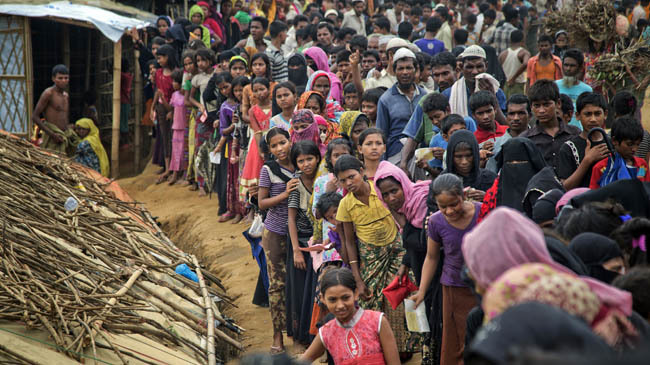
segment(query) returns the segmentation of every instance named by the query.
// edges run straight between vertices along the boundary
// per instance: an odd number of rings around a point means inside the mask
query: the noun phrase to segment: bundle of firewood
[[[589,40],[608,43],[616,38],[615,25],[616,27],[616,12],[611,1],[607,0],[583,0],[573,5],[566,6],[556,11],[550,12],[545,15],[543,20],[546,33],[553,36],[558,30],[564,30],[568,33],[571,44],[583,49],[587,49]]]
[[[599,57],[588,72],[590,77],[598,83],[603,85],[607,90],[612,92],[623,89],[633,89],[639,91],[645,90],[650,82],[650,49],[644,39],[633,40],[628,46],[622,42],[616,43],[614,48],[613,53],[606,53]]]
[[[229,319],[221,315],[215,299],[226,306],[230,301],[216,276],[200,268],[196,259],[178,250],[159,228],[150,214],[136,203],[120,200],[106,190],[108,186],[92,178],[80,165],[41,150],[22,140],[8,134],[0,134],[0,265],[0,321],[22,322],[28,328],[46,330],[57,350],[77,360],[87,357],[97,359],[98,349],[111,349],[124,364],[128,357],[147,364],[152,362],[133,351],[127,351],[118,343],[120,334],[140,335],[166,347],[173,347],[199,363],[215,363],[216,355],[222,361],[243,347],[234,337],[241,329]],[[175,273],[174,268],[180,264],[186,264],[199,275],[200,284]],[[34,363],[8,346],[0,346],[0,355],[16,361]]]

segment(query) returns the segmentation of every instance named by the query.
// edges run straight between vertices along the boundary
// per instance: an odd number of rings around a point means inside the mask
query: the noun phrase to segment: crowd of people
[[[587,73],[609,45],[591,39],[589,49],[577,49],[566,31],[545,35],[541,20],[560,6],[575,6],[577,1],[467,0],[349,0],[343,1],[225,0],[199,2],[191,7],[187,18],[160,16],[152,29],[128,32],[140,52],[139,66],[148,81],[144,91],[148,114],[155,123],[154,164],[161,166],[156,183],[185,185],[203,195],[214,192],[218,198],[219,222],[249,222],[259,228],[269,276],[260,276],[258,303],[269,306],[273,330],[272,355],[285,352],[284,334],[306,348],[300,359],[312,362],[327,352],[330,363],[402,363],[418,352],[425,364],[470,364],[543,363],[564,357],[609,362],[643,346],[650,332],[650,272],[646,250],[650,213],[648,159],[650,155],[650,135],[639,122],[646,89],[610,90]],[[645,36],[650,0],[617,2],[617,10],[625,26],[620,39]],[[425,306],[430,332],[408,331],[403,299]],[[90,136],[96,129],[85,120],[76,126]],[[92,152],[97,145],[90,139],[79,151]],[[44,126],[45,135],[59,138]]]

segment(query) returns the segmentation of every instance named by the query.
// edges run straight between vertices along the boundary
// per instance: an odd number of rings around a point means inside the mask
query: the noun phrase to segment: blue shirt
[[[576,110],[576,103],[577,99],[582,93],[587,92],[591,92],[593,91],[591,87],[582,81],[578,81],[578,84],[571,87],[566,86],[563,80],[556,80],[555,82],[558,87],[561,94],[565,94],[570,97],[573,103],[574,111]],[[582,126],[580,122],[576,119],[575,112],[571,120],[568,124],[577,127],[582,131]]]
[[[436,135],[431,139],[429,147],[433,148],[434,147],[440,147],[445,149],[446,151],[448,143],[448,142],[443,139],[442,133],[439,133]],[[442,169],[443,165],[443,161],[435,158],[428,162],[429,166],[433,168],[437,168]]]
[[[419,130],[423,127],[424,113],[422,107],[419,103],[415,108],[413,113],[402,133],[406,136],[411,138],[417,142],[422,142],[426,143],[426,134]],[[472,132],[476,131],[476,125],[474,120],[470,117],[464,117],[466,123],[467,129]],[[432,128],[434,135],[440,132],[440,128],[432,124]],[[425,139],[424,141],[420,141],[417,137],[421,132]]]
[[[399,91],[396,83],[381,96],[378,102],[377,110],[376,127],[384,132],[387,138],[386,158],[399,154],[403,146],[400,140],[402,136],[404,129],[420,100],[426,93],[424,89],[416,85],[416,89],[410,102],[407,97]]]
[[[496,97],[499,105],[503,113],[505,114],[507,109],[506,110],[507,103],[505,94],[500,87],[496,93]],[[468,100],[468,111],[470,117],[474,114],[469,106],[469,99],[471,95],[470,90],[466,85],[466,87]],[[446,96],[449,101],[451,93],[452,88],[450,87],[443,91],[442,94]]]
[[[429,148],[437,147],[441,147],[447,149],[448,142],[444,140],[443,136],[438,127],[433,126],[437,134],[432,137],[429,144]],[[472,118],[466,117],[464,118],[466,126],[466,129],[472,132],[476,131],[476,126],[475,122]],[[429,161],[429,166],[436,168],[441,168],[442,170],[443,165],[443,161],[435,158]]]
[[[433,56],[441,52],[445,51],[445,47],[443,42],[439,40],[435,39],[427,39],[424,38],[417,40],[413,43],[423,52]]]

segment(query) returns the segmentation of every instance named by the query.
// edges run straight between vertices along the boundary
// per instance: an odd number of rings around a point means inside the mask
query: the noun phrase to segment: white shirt
[[[354,10],[350,10],[345,12],[343,21],[340,28],[347,27],[352,28],[359,34],[364,36],[366,35],[365,22],[363,15],[359,17],[356,14]]]

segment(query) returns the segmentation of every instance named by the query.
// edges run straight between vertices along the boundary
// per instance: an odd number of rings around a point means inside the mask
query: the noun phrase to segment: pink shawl
[[[306,49],[303,53],[305,56],[309,56],[315,63],[317,70],[326,71],[324,72],[330,73],[330,68],[328,64],[328,59],[327,55],[321,48],[317,47],[311,47]]]
[[[547,248],[543,232],[540,227],[517,211],[506,207],[499,207],[494,210],[470,232],[463,237],[462,250],[465,262],[476,283],[487,290],[501,275],[510,269],[525,263],[544,263],[559,271],[576,276],[573,272],[561,265],[553,261]],[[632,311],[632,298],[631,294],[587,277],[581,277],[589,286],[602,302],[609,307],[618,309],[626,315],[630,315]]]
[[[312,121],[309,127],[299,132],[294,131],[291,127],[291,142],[293,144],[299,141],[308,140],[313,141],[318,147],[322,157],[324,156],[327,148],[327,146],[323,145],[320,136],[320,132],[316,118],[317,117],[324,118],[320,116],[315,117],[312,111],[308,109],[302,109],[295,111],[291,121],[292,126],[297,121],[305,122]]]
[[[422,181],[415,183],[411,182],[407,175],[398,167],[387,161],[381,161],[374,176],[375,189],[378,193],[378,198],[387,206],[384,201],[376,182],[384,178],[392,177],[398,181],[402,187],[405,201],[403,205],[397,212],[404,214],[409,222],[416,228],[423,228],[424,219],[426,218],[427,208],[426,202],[429,191],[430,181]]]
[[[328,58],[325,52],[320,47],[310,47],[303,52],[305,56],[309,56],[315,63],[317,69],[315,73],[310,76],[307,88],[307,90],[313,90],[313,81],[321,74],[314,76],[319,71],[321,71],[327,75],[330,81],[330,94],[325,97],[328,99],[333,99],[340,103],[342,100],[342,82],[335,74],[331,72],[328,63]]]

